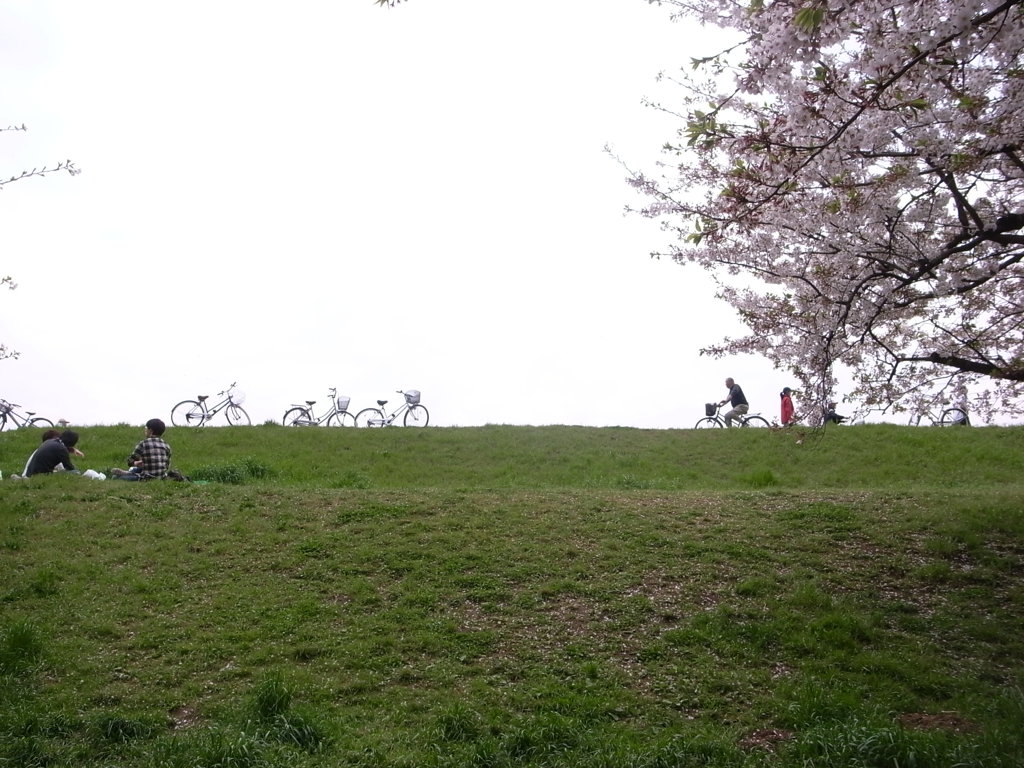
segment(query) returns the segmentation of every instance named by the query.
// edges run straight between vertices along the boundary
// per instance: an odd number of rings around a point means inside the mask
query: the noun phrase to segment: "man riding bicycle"
[[[725,380],[725,384],[729,391],[729,394],[726,399],[720,401],[719,405],[723,405],[728,402],[732,404],[732,409],[724,414],[724,420],[726,427],[731,427],[734,419],[739,421],[740,417],[749,411],[749,405],[740,386],[736,384],[733,378],[730,377]]]

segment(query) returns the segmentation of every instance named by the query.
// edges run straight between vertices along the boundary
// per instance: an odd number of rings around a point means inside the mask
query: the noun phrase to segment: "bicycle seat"
[[[388,401],[386,400],[376,400],[377,404],[382,407],[386,405]]]
[[[307,405],[312,406],[318,401],[312,401],[308,400],[306,401],[305,401]]]
[[[201,402],[202,402],[209,398],[208,397],[207,395],[199,395],[197,399]]]

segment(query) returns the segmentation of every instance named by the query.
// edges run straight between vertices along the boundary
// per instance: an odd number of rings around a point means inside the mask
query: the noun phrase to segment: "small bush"
[[[623,489],[631,489],[640,490],[647,489],[652,487],[652,482],[647,480],[640,479],[634,475],[628,474],[618,478],[616,482],[616,487]]]
[[[272,470],[266,465],[251,457],[245,457],[237,462],[229,464],[202,466],[192,471],[190,476],[194,480],[198,480],[238,485],[243,484],[251,479],[266,479],[272,475]]]
[[[369,477],[362,473],[352,470],[345,472],[330,483],[331,487],[340,488],[367,489],[371,487],[372,483]]]
[[[252,708],[261,728],[265,726],[267,738],[288,746],[294,746],[311,753],[319,752],[327,742],[323,729],[311,718],[300,712],[292,711],[292,692],[277,674],[268,677],[256,689],[253,696]]]
[[[464,704],[456,704],[449,708],[438,716],[433,729],[434,738],[439,742],[446,742],[473,741],[478,737],[482,729],[482,725],[478,714]]]
[[[209,768],[261,768],[271,764],[266,755],[267,750],[265,742],[258,733],[231,733],[221,730],[212,730],[204,733],[188,765],[199,765]]]
[[[29,670],[38,662],[42,655],[43,649],[43,644],[34,625],[25,621],[20,621],[13,624],[0,634],[0,674],[11,675],[20,674]]]
[[[771,487],[781,485],[778,479],[770,469],[762,469],[740,477],[740,481],[755,488],[760,488]]]
[[[291,692],[278,675],[272,675],[262,682],[256,689],[253,696],[253,708],[257,718],[263,721],[270,721],[279,716],[287,713],[291,705]]]
[[[276,718],[273,724],[272,734],[277,741],[284,745],[296,747],[308,753],[317,753],[327,745],[327,739],[321,727],[311,718],[299,712],[290,712]]]
[[[98,717],[93,726],[94,733],[98,739],[106,742],[125,743],[140,739],[147,739],[156,735],[161,729],[161,725],[151,719],[147,720],[105,713]]]

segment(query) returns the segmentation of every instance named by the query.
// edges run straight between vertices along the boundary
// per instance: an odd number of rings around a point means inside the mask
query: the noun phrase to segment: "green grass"
[[[204,484],[98,482],[68,475],[0,483],[0,766],[597,766],[603,768],[705,766],[1017,766],[1024,762],[1024,513],[1024,430],[847,426],[821,433],[504,427],[361,431],[264,427],[168,431],[178,468]],[[138,427],[82,428],[83,468],[120,467],[141,431]],[[18,471],[38,435],[0,432],[0,470]]]

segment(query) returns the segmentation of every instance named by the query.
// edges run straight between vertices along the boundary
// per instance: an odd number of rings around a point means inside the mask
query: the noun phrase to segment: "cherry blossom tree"
[[[660,220],[671,241],[662,255],[707,269],[716,278],[720,296],[734,307],[750,332],[709,346],[701,352],[714,356],[754,352],[793,374],[818,404],[832,400],[840,383],[847,400],[884,412],[913,411],[967,392],[975,412],[1017,414],[1024,372],[1024,0],[648,0],[671,8],[673,17],[735,32],[736,45],[667,81],[679,86],[678,103],[651,103],[683,121],[653,173],[630,170],[630,181],[645,198],[635,211]]]

